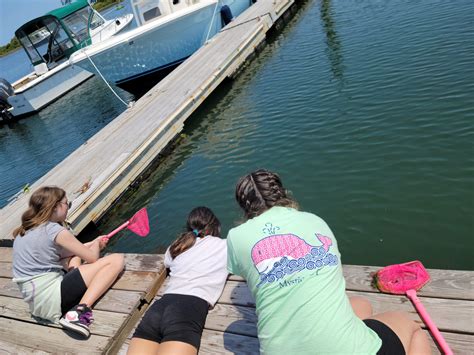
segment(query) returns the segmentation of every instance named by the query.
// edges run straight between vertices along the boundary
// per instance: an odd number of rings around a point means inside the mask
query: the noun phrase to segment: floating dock
[[[29,191],[20,194],[9,204],[0,210],[0,239],[11,239],[11,232],[20,222],[22,213],[26,208],[30,193],[41,186],[54,185],[64,188],[72,205],[68,219],[77,234],[91,222],[97,222],[106,211],[145,170],[182,129],[185,121],[225,78],[232,77],[265,39],[267,32],[283,14],[287,11],[295,0],[259,0],[238,17],[139,100],[135,104],[116,118],[45,175],[30,186]]]
[[[94,308],[95,321],[91,327],[91,337],[86,341],[76,339],[61,329],[59,325],[40,325],[29,314],[27,305],[22,299],[17,286],[11,280],[12,248],[0,248],[0,353],[14,354],[23,353],[45,354],[54,353],[125,354],[133,332],[144,313],[153,300],[159,298],[166,284],[163,262],[163,255],[126,254],[126,262],[125,271],[106,294],[97,303]],[[430,270],[431,280],[418,294],[423,303],[451,347],[455,354],[474,354],[474,271]],[[243,279],[239,277],[231,275],[218,302],[208,315],[201,343],[200,354],[259,354],[259,345],[257,335],[257,317],[255,313],[255,303]],[[348,296],[359,295],[371,300],[375,313],[397,310],[407,311],[413,319],[424,327],[414,307],[406,297],[382,294],[370,286],[372,272],[377,271],[377,267],[343,265]],[[429,335],[434,355],[440,353]]]

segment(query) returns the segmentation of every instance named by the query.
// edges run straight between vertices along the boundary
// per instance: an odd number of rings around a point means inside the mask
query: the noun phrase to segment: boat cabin
[[[133,10],[134,16],[137,22],[138,26],[141,26],[157,19],[165,15],[168,15],[174,12],[190,6],[191,5],[199,2],[199,0],[132,0],[131,5]]]
[[[102,27],[105,21],[102,16],[92,8],[86,0],[79,0],[70,4],[52,11],[43,16],[39,17],[28,22],[19,28],[15,33],[15,35],[22,45],[35,69],[36,74],[40,75],[56,66],[60,63],[68,59],[71,54],[81,48],[89,45],[93,42],[94,30]]]

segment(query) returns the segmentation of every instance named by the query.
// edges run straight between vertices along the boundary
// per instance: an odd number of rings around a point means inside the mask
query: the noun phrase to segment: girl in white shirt
[[[156,301],[146,313],[136,330],[130,343],[128,354],[153,354],[162,353],[197,354],[200,344],[202,333],[209,308],[214,306],[221,294],[228,275],[227,268],[227,254],[226,241],[220,238],[221,234],[220,222],[211,210],[206,207],[197,207],[190,212],[187,222],[186,229],[171,245],[165,253],[165,267],[169,269],[169,282],[162,298]]]

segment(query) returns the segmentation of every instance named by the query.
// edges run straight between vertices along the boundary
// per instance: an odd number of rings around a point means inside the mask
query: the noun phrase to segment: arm
[[[60,245],[62,247],[73,254],[79,257],[83,260],[89,263],[92,263],[98,260],[101,248],[105,247],[105,244],[101,245],[100,237],[91,242],[88,246],[81,243],[72,233],[67,230],[63,230],[59,232],[55,239],[56,244]]]

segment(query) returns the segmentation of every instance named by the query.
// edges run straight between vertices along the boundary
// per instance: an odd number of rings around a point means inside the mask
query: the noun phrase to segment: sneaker
[[[93,320],[92,310],[88,306],[84,304],[79,304],[66,313],[59,321],[60,324],[63,328],[71,330],[82,335],[86,338],[90,337],[90,332],[89,327]]]

